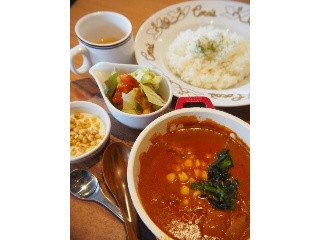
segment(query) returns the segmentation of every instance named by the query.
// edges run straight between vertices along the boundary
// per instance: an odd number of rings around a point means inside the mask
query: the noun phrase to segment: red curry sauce
[[[139,193],[146,211],[150,217],[158,227],[173,239],[196,240],[208,239],[212,240],[233,239],[237,240],[248,239],[250,235],[250,160],[249,147],[230,130],[210,120],[200,122],[194,117],[182,117],[168,124],[167,133],[163,135],[155,135],[151,140],[152,144],[147,151],[140,156],[141,166],[139,180]],[[229,150],[235,166],[229,170],[233,178],[238,178],[239,184],[235,210],[215,210],[206,198],[200,198],[199,190],[190,189],[190,183],[206,179],[207,166],[216,160],[216,154],[227,148]],[[173,126],[178,126],[176,130],[172,130]]]

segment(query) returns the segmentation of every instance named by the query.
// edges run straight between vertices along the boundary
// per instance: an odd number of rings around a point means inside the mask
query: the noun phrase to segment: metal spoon
[[[100,204],[105,207],[113,213],[119,220],[124,221],[120,209],[111,202],[103,193],[99,185],[97,178],[91,173],[89,171],[76,169],[71,172],[70,177],[70,190],[71,194],[75,197],[83,200],[94,201]]]
[[[117,142],[109,145],[106,149],[103,156],[103,175],[105,182],[115,198],[121,210],[127,232],[127,239],[132,240],[138,240],[139,236],[137,216],[136,212],[129,194],[129,191],[127,185],[127,165],[129,154],[129,150],[124,143]]]

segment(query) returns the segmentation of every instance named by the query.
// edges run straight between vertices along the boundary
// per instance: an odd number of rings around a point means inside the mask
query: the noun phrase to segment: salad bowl
[[[110,112],[118,121],[127,126],[131,128],[138,129],[143,129],[151,122],[157,118],[164,113],[167,108],[169,107],[172,100],[173,92],[170,83],[168,79],[152,69],[147,69],[142,67],[138,65],[130,64],[121,64],[105,62],[99,62],[90,68],[89,72],[95,80],[103,97],[105,103],[107,107]],[[157,90],[156,94],[160,96],[162,102],[160,107],[159,107],[152,112],[143,114],[138,113],[133,107],[137,105],[128,96],[133,94],[128,94],[122,95],[124,98],[123,105],[123,110],[118,109],[116,105],[112,100],[111,94],[107,91],[111,89],[110,88],[107,83],[112,77],[115,73],[120,75],[121,74],[131,74],[138,71],[146,71],[150,73],[151,72],[153,76],[159,76],[157,84]],[[158,97],[154,93],[146,94],[148,98],[151,102],[157,101],[157,99],[152,99],[152,96]],[[138,79],[139,84],[145,93],[145,90],[142,85],[142,80]],[[146,86],[147,85],[151,86],[151,82],[147,82]],[[133,106],[131,110],[128,106]],[[129,101],[125,104],[125,100]],[[148,97],[151,96],[151,99]]]

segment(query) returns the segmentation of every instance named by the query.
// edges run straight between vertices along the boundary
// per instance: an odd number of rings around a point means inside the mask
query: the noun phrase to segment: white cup
[[[124,16],[118,13],[107,11],[99,11],[86,15],[79,19],[75,26],[75,32],[78,38],[79,45],[73,47],[70,51],[70,67],[73,73],[81,75],[85,73],[95,64],[99,62],[110,62],[117,63],[132,64],[135,62],[134,49],[134,45],[131,22]],[[78,68],[74,67],[74,60],[77,55],[82,55],[83,59],[82,67]]]

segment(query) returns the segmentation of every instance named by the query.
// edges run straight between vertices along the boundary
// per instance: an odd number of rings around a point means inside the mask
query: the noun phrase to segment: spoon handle
[[[124,222],[124,220],[120,209],[109,200],[103,193],[100,187],[99,188],[99,189],[93,200],[97,202],[106,208],[114,214],[117,218],[123,222]]]
[[[125,217],[125,221],[124,219],[125,225],[127,236],[127,240],[138,240],[138,235],[137,237],[138,231],[138,229],[135,229],[133,228],[138,226],[133,226],[133,223],[131,222]]]

